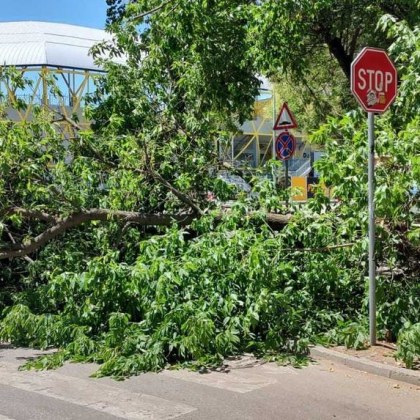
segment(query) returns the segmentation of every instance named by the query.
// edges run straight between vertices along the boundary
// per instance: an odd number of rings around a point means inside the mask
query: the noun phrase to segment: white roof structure
[[[259,91],[260,91],[258,96],[256,97],[256,101],[264,101],[272,98],[273,94],[272,92],[273,88],[272,84],[269,80],[269,79],[264,76],[260,75],[258,75],[258,79],[259,79],[261,83]]]
[[[111,39],[110,35],[103,30],[67,24],[31,21],[23,21],[19,22],[0,22],[0,65],[15,66],[46,66],[70,68],[89,70],[100,70],[89,53],[90,48],[98,42]]]

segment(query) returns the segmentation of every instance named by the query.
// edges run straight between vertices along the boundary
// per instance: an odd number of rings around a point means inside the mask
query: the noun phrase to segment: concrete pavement
[[[223,419],[231,420],[259,419],[420,419],[420,387],[353,370],[338,363],[321,359],[307,368],[297,369],[269,364],[260,364],[249,358],[231,362],[229,372],[214,372],[203,374],[186,371],[167,371],[157,374],[145,374],[119,383],[109,378],[97,379],[88,378],[96,367],[91,365],[69,364],[55,371],[39,372],[18,372],[18,366],[38,352],[22,349],[0,349],[0,420],[113,419],[158,419],[202,420]]]
[[[342,353],[329,348],[325,348],[321,346],[317,346],[312,348],[311,349],[311,356],[337,362],[348,366],[352,368],[382,376],[395,380],[405,382],[420,387],[420,370],[412,370],[376,362],[362,357],[357,357]]]

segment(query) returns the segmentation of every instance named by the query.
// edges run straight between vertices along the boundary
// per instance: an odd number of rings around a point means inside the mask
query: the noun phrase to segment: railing
[[[47,99],[48,105],[55,106],[69,106],[73,106],[72,102],[73,98],[66,96],[59,97],[55,95],[48,95]],[[16,94],[15,99],[23,102],[26,104],[42,105],[43,101],[43,97],[41,95],[21,94]],[[0,97],[0,102],[6,102],[13,105],[13,100],[5,94]]]
[[[297,158],[295,159],[291,159],[289,162],[289,175],[292,176],[305,176],[310,172],[311,168],[311,164],[310,159],[302,158]]]

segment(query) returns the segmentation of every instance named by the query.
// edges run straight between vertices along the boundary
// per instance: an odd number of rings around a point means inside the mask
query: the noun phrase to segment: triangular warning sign
[[[287,102],[285,102],[282,107],[280,111],[274,126],[272,130],[279,130],[293,128],[297,128],[297,123],[293,114],[290,110],[287,104]]]

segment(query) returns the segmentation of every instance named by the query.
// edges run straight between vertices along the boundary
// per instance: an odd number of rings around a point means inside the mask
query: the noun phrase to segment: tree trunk
[[[53,224],[36,237],[23,244],[19,244],[14,241],[11,247],[0,249],[0,260],[14,258],[21,258],[36,251],[52,240],[61,235],[68,230],[90,221],[102,221],[119,220],[127,222],[131,222],[143,226],[169,226],[176,223],[182,226],[186,226],[201,215],[193,214],[177,214],[173,215],[165,214],[146,214],[134,212],[105,209],[90,209],[75,213],[63,218],[55,217],[40,211],[24,209],[15,207],[17,208],[11,208],[4,212],[4,215],[17,214],[30,219],[53,223]],[[265,221],[274,226],[281,226],[287,224],[291,218],[290,214],[285,215],[270,213],[265,214]],[[251,212],[247,215],[251,217],[255,214]],[[215,218],[219,219],[223,216],[221,214]]]
[[[336,59],[347,78],[350,82],[351,74],[351,64],[353,60],[353,57],[347,53],[340,39],[336,37],[332,37],[327,39],[327,44],[330,52]]]

